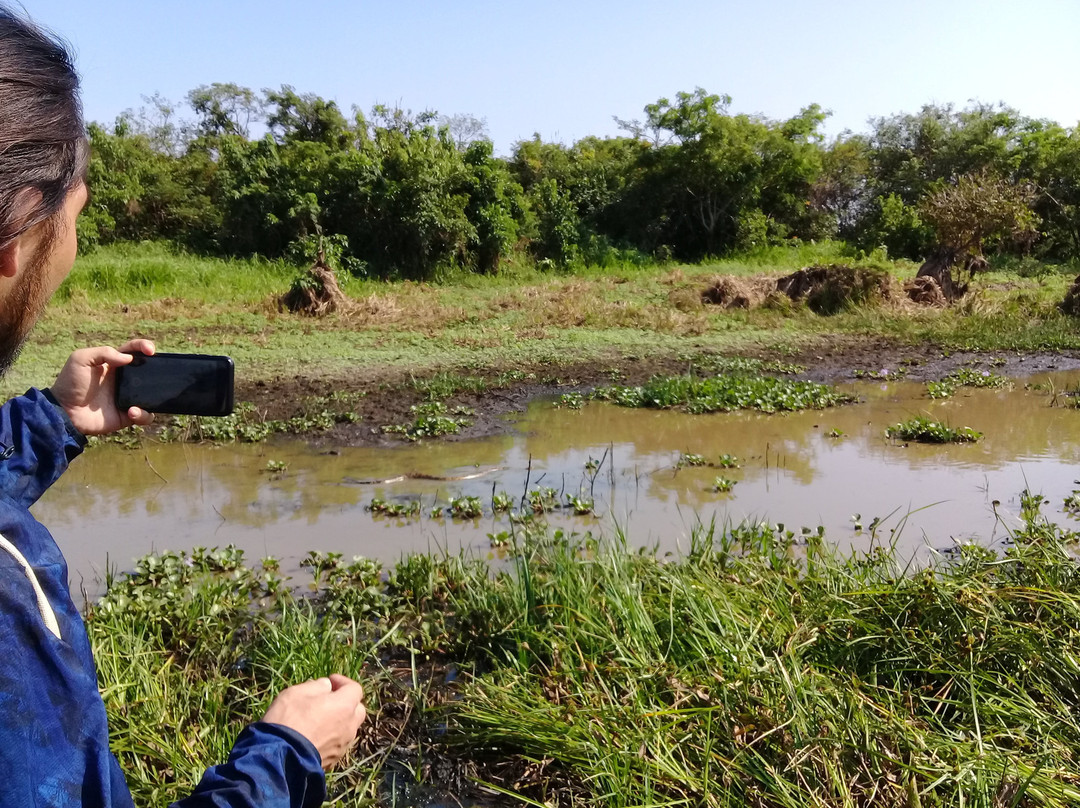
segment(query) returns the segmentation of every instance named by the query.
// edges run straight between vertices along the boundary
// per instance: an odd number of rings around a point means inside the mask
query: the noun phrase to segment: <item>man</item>
[[[154,352],[153,342],[135,339],[119,349],[100,347],[73,352],[50,391],[32,390],[0,406],[0,807],[33,806],[127,808],[133,802],[115,757],[109,751],[106,719],[86,630],[69,594],[66,563],[50,534],[27,510],[85,447],[85,435],[106,434],[129,425],[150,423],[153,415],[135,408],[119,413],[114,403],[114,369],[131,361],[129,351]],[[71,270],[76,254],[75,220],[87,200],[85,179],[87,151],[75,70],[62,45],[0,5],[0,373],[6,371],[50,297]],[[323,769],[337,763],[366,717],[361,685],[343,676],[333,675],[283,690],[264,717],[241,732],[227,763],[209,769],[193,795],[177,804],[186,808],[318,806],[326,799]]]

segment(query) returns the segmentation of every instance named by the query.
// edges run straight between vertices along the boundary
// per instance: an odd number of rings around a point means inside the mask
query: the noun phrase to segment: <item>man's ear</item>
[[[24,257],[24,249],[33,249],[33,245],[28,245],[27,240],[35,238],[34,233],[35,227],[24,231],[0,249],[0,278],[13,278],[18,274],[20,262]],[[32,211],[41,201],[41,192],[35,189],[28,188],[18,192],[16,206],[16,220],[32,215]]]
[[[17,237],[0,249],[0,278],[14,278],[18,273],[20,258],[22,237]]]

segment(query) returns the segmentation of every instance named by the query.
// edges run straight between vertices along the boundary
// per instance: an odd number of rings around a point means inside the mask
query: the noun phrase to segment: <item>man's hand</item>
[[[125,412],[118,411],[115,402],[115,367],[130,364],[134,351],[153,356],[155,349],[154,342],[143,339],[134,339],[118,349],[108,346],[81,349],[72,353],[50,390],[77,429],[85,435],[99,435],[108,434],[131,425],[147,425],[153,421],[153,415],[137,407],[131,407]]]
[[[319,752],[323,768],[328,770],[340,760],[355,738],[360,725],[365,721],[367,713],[363,700],[364,693],[361,684],[339,673],[330,676],[295,685],[284,690],[275,698],[262,721],[283,725],[298,732],[310,741]]]

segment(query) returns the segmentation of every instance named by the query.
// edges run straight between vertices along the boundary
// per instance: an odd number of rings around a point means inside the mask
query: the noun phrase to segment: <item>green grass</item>
[[[1038,498],[1025,494],[1025,524],[1002,555],[970,544],[917,572],[887,548],[847,555],[828,550],[819,531],[800,547],[793,532],[765,524],[698,530],[683,556],[665,557],[612,540],[535,529],[507,536],[513,568],[496,570],[465,556],[410,555],[386,571],[372,561],[311,552],[306,559],[316,591],[302,596],[284,587],[276,561],[248,567],[235,549],[146,558],[131,577],[116,578],[87,617],[116,748],[138,804],[164,804],[191,789],[205,765],[222,759],[232,738],[285,684],[339,670],[364,680],[372,719],[356,753],[331,780],[331,796],[339,806],[392,805],[385,785],[388,772],[414,772],[433,795],[462,773],[475,788],[522,794],[526,804],[619,808],[682,805],[777,808],[1000,806],[1064,808],[1080,801],[1075,751],[1080,745],[1080,573],[1071,549],[1077,537],[1043,521]],[[451,792],[468,804],[463,786]]]
[[[1080,328],[1056,308],[1071,279],[1059,268],[1008,267],[978,276],[973,293],[953,309],[916,311],[879,307],[855,307],[826,318],[798,305],[789,310],[723,310],[700,304],[700,293],[718,274],[781,274],[812,264],[852,262],[840,244],[826,243],[774,248],[694,266],[581,268],[574,273],[547,273],[521,266],[498,276],[450,275],[443,284],[389,283],[346,278],[342,286],[355,305],[350,313],[315,319],[280,312],[275,301],[288,287],[297,268],[280,262],[200,258],[155,243],[110,246],[81,257],[0,389],[5,395],[50,383],[71,350],[93,343],[119,344],[134,336],[154,337],[162,350],[229,354],[234,357],[240,382],[264,381],[282,375],[354,377],[358,367],[372,377],[406,380],[443,377],[434,386],[454,387],[486,370],[525,370],[604,362],[615,368],[637,358],[710,353],[787,356],[839,341],[883,338],[899,345],[938,345],[947,350],[1080,350]],[[914,276],[916,264],[870,260],[899,279]]]

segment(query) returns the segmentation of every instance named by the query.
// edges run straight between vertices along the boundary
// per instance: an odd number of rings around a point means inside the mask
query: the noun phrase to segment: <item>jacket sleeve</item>
[[[28,508],[55,482],[66,469],[70,461],[80,454],[86,442],[48,392],[31,388],[26,394],[12,399],[0,406],[0,495],[6,496],[17,505]]]
[[[175,803],[171,808],[318,808],[326,798],[325,780],[318,751],[307,739],[289,728],[277,724],[257,722],[241,731],[226,763],[208,769],[192,795]]]

